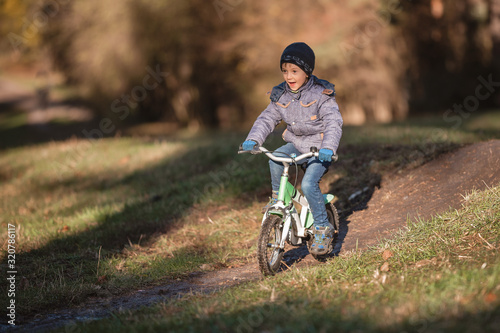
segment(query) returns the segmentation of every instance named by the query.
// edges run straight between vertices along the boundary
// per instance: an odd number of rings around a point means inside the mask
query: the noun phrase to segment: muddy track
[[[398,175],[389,175],[382,180],[381,187],[374,192],[371,198],[362,210],[352,212],[341,220],[340,237],[334,252],[337,256],[356,248],[361,249],[377,244],[377,239],[390,237],[396,231],[405,227],[408,219],[426,218],[452,208],[461,208],[462,195],[474,189],[482,189],[500,184],[500,139],[466,146],[455,151],[444,155],[416,169],[410,170]],[[95,298],[78,307],[47,313],[35,318],[11,331],[46,331],[68,324],[71,332],[76,332],[76,327],[70,327],[78,321],[88,321],[108,317],[113,313],[135,309],[160,303],[166,300],[189,294],[211,293],[246,282],[261,279],[257,263],[238,267],[206,272],[195,273],[183,280],[170,281],[164,285],[131,292],[124,295]],[[306,246],[295,248],[288,248],[284,257],[285,271],[280,274],[286,274],[286,267],[299,268],[318,263],[309,255]]]

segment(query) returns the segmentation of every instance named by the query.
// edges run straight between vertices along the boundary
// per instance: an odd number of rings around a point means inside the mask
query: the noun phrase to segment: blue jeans
[[[301,184],[302,191],[310,206],[314,220],[314,226],[324,227],[329,225],[323,196],[319,187],[319,182],[330,166],[331,162],[322,162],[316,157],[312,157],[306,160],[302,160],[298,161],[298,165],[307,162],[307,168]],[[283,172],[284,167],[282,163],[269,160],[272,188],[273,191],[278,192],[280,183],[281,176]],[[300,155],[300,153],[293,144],[289,143],[277,149],[273,154],[279,157],[289,157],[286,155],[277,153],[280,152],[285,153],[289,155],[293,154]]]

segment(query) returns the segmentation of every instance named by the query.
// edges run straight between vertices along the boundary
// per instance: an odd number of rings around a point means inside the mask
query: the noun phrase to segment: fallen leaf
[[[497,296],[496,295],[492,293],[487,293],[489,294],[486,294],[484,298],[485,302],[489,304],[495,302],[497,300]]]
[[[387,260],[393,256],[393,252],[392,251],[387,249],[383,251],[382,256],[384,260]]]
[[[101,275],[103,276],[98,277],[97,283],[100,284],[105,282],[106,280],[107,282],[107,276],[105,275]]]
[[[62,226],[64,227],[58,230],[59,233],[66,232],[70,230],[70,227],[66,225],[64,226]]]

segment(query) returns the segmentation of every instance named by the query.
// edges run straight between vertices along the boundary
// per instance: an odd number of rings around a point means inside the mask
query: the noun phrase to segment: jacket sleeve
[[[330,149],[336,154],[340,141],[342,134],[342,130],[343,120],[339,110],[339,107],[334,96],[328,96],[321,106],[320,105],[319,114],[320,118],[322,119],[325,126],[323,139],[322,143],[321,148],[325,148]]]
[[[246,139],[247,140],[253,140],[257,142],[259,146],[263,145],[267,137],[275,128],[281,121],[282,119],[281,115],[276,106],[272,101],[268,106],[259,116],[254,123]]]

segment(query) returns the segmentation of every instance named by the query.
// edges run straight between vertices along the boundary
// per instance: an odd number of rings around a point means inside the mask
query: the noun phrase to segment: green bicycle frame
[[[301,198],[302,196],[294,187],[288,180],[288,175],[282,175],[280,181],[280,185],[278,195],[278,200],[283,202],[285,206],[290,206],[292,199],[298,202],[303,200]],[[304,226],[307,230],[315,223],[311,212],[308,208],[306,213]],[[334,199],[334,195],[330,194],[323,194],[325,204],[329,203]],[[274,212],[274,214],[278,214],[278,212]]]
[[[296,191],[293,185],[289,182],[288,181],[288,176],[283,174],[280,180],[280,184],[278,196],[278,200],[284,202],[284,205],[287,206],[290,204],[293,197]]]

